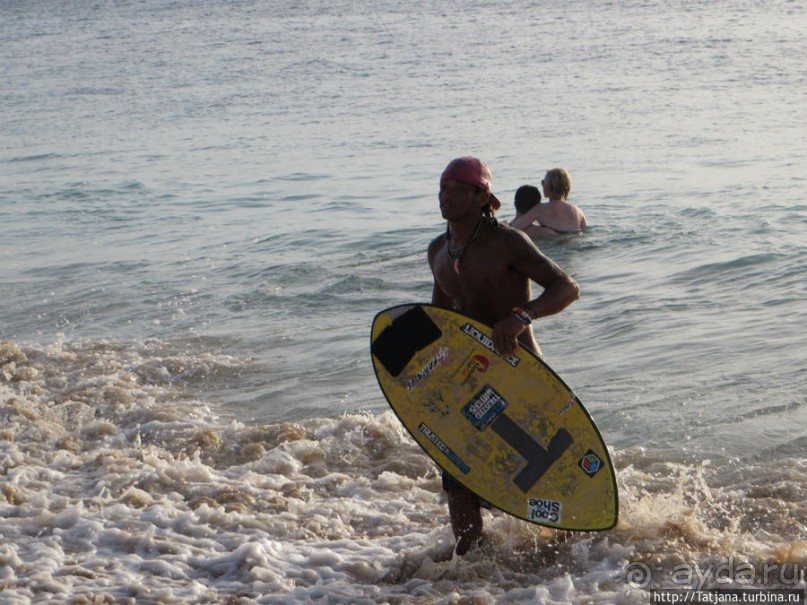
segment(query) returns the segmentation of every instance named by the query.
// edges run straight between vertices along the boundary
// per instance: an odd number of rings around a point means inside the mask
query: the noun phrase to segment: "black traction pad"
[[[415,306],[398,317],[386,328],[382,332],[371,345],[372,353],[393,377],[397,377],[411,360],[417,352],[439,339],[442,335],[440,328],[435,324],[422,307]]]

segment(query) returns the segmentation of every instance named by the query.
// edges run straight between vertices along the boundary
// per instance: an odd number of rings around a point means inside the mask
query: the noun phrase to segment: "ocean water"
[[[807,588],[807,345],[805,341],[807,252],[807,9],[796,1],[480,2],[168,2],[0,1],[0,603],[192,603],[588,604],[645,603],[656,588]],[[573,177],[572,199],[584,208],[592,228],[584,236],[539,242],[539,246],[577,279],[583,296],[563,313],[535,324],[547,360],[575,390],[600,427],[618,470],[621,522],[610,532],[562,534],[491,511],[485,513],[486,541],[467,557],[456,558],[438,472],[391,413],[374,379],[368,349],[373,314],[387,306],[431,297],[425,247],[443,228],[436,197],[439,174],[450,158],[475,154],[490,163],[506,220],[518,185],[538,182],[547,168],[564,165]]]

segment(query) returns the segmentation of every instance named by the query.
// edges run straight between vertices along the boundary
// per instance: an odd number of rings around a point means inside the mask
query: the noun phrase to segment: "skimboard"
[[[579,531],[599,531],[614,527],[618,516],[618,495],[615,474],[606,446],[594,422],[573,391],[543,360],[522,345],[515,354],[503,358],[494,351],[490,327],[462,314],[428,304],[406,304],[383,310],[373,320],[371,350],[376,378],[392,409],[419,445],[440,466],[477,495],[495,507],[524,520],[551,527]]]

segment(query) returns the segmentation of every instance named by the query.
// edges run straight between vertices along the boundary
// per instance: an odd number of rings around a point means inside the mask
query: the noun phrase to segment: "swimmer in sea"
[[[525,215],[533,208],[541,202],[541,194],[538,188],[532,185],[523,185],[516,190],[514,200],[514,204],[516,212],[516,216],[509,224]],[[544,235],[544,229],[537,224],[532,223],[520,229],[532,239]]]
[[[548,200],[546,204],[537,204],[525,214],[517,217],[510,223],[512,227],[524,230],[530,228],[530,237],[541,236],[565,235],[581,233],[587,229],[587,222],[584,212],[577,206],[569,202],[568,198],[571,188],[571,179],[569,173],[563,168],[553,168],[547,172],[541,183],[543,188],[544,197]]]

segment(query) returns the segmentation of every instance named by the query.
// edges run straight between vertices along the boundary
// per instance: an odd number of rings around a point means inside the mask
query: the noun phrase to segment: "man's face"
[[[478,217],[482,206],[487,202],[488,193],[472,185],[452,180],[445,180],[440,182],[440,189],[438,197],[443,218],[447,220],[460,220],[469,216]]]

